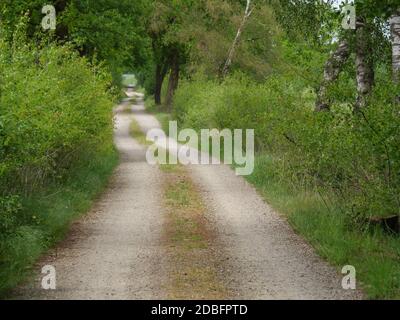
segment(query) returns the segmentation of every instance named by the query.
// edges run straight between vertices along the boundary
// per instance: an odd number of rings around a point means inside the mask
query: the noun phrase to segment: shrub
[[[78,214],[87,210],[92,198],[104,185],[116,162],[112,139],[113,124],[112,117],[113,96],[110,92],[111,76],[100,66],[92,66],[67,45],[63,46],[53,43],[42,45],[27,42],[16,34],[12,44],[0,38],[0,293],[16,285],[29,267],[46,248],[56,240],[71,220]]]
[[[106,92],[108,79],[100,68],[91,68],[87,62],[67,47],[60,47],[54,44],[39,48],[29,45],[14,50],[3,43],[0,53],[0,150],[1,157],[0,168],[0,192],[5,193],[16,192],[28,195],[36,188],[50,179],[61,179],[64,174],[82,154],[92,151],[111,141],[112,124],[111,109],[111,97]]]
[[[280,161],[280,176],[298,187],[320,189],[335,196],[343,205],[343,211],[348,213],[349,220],[360,222],[371,216],[385,216],[399,213],[400,203],[400,179],[399,172],[400,152],[398,146],[400,139],[400,107],[392,101],[397,89],[389,84],[389,77],[383,73],[370,102],[370,106],[360,114],[353,114],[350,105],[343,102],[343,97],[338,97],[330,113],[314,113],[315,96],[310,84],[289,73],[272,76],[264,83],[257,83],[239,73],[230,77],[222,83],[211,81],[186,81],[181,84],[175,98],[174,114],[181,127],[191,127],[196,129],[216,127],[220,129],[227,128],[255,129],[256,146],[259,153],[267,153]],[[337,94],[343,86],[342,81],[348,82],[347,77],[342,77],[336,87],[331,89],[331,94]]]
[[[20,200],[18,196],[9,196],[0,198],[0,237],[2,238],[6,236],[10,233],[14,232],[17,226],[19,218],[18,215],[21,210],[21,205]]]

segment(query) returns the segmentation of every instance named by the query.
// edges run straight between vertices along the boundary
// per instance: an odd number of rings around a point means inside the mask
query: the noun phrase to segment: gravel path
[[[294,233],[288,223],[269,207],[262,199],[253,187],[241,177],[236,176],[233,170],[226,166],[192,166],[191,171],[195,182],[199,185],[204,199],[209,205],[211,219],[215,224],[218,230],[219,238],[229,257],[227,263],[227,286],[241,299],[361,299],[360,292],[343,290],[341,286],[341,279],[336,270],[315,254],[313,249],[300,237]]]
[[[152,116],[145,113],[143,103],[133,106],[134,115],[126,114],[123,104],[116,109],[115,143],[121,154],[121,162],[108,189],[89,214],[74,225],[63,243],[38,263],[38,267],[48,264],[55,265],[57,272],[57,291],[46,291],[39,289],[40,273],[32,284],[19,289],[17,296],[26,299],[162,299],[166,296],[162,289],[166,272],[161,236],[163,227],[163,211],[161,197],[162,175],[156,167],[148,165],[145,160],[145,149],[129,136],[129,125],[133,116],[144,131],[160,126],[158,121]],[[225,165],[203,166],[190,165],[187,169],[192,179],[199,188],[203,200],[208,206],[207,220],[211,227],[217,231],[217,245],[225,262],[220,272],[234,298],[243,299],[359,299],[362,295],[357,291],[346,291],[341,288],[341,277],[336,270],[317,256],[312,248],[299,236],[295,234],[286,221],[270,208],[252,186]],[[171,149],[177,148],[176,142],[169,139]]]
[[[54,265],[57,273],[57,290],[45,291],[40,288],[40,271],[32,283],[18,290],[17,296],[23,299],[160,299],[164,297],[160,287],[164,273],[163,268],[161,242],[160,238],[163,220],[160,198],[160,173],[157,168],[147,164],[145,158],[145,149],[130,137],[129,130],[132,115],[124,112],[125,105],[121,105],[116,110],[115,143],[121,154],[121,162],[116,171],[108,188],[89,214],[73,225],[67,237],[61,245],[38,263],[38,270],[45,265]]]
[[[187,168],[193,180],[199,187],[204,203],[208,204],[208,219],[218,235],[218,246],[222,248],[225,260],[224,275],[226,285],[237,299],[362,299],[362,292],[342,289],[341,281],[343,276],[339,274],[337,270],[321,259],[314,251],[312,247],[292,230],[287,221],[272,209],[243,177],[236,176],[234,170],[225,165],[191,165]],[[149,115],[142,115],[135,117],[141,127],[147,130],[153,125],[159,127],[155,118]],[[177,153],[178,143],[167,137],[170,152]],[[197,150],[192,150],[191,157],[196,160],[199,156]],[[160,146],[166,143],[162,140],[158,140]]]

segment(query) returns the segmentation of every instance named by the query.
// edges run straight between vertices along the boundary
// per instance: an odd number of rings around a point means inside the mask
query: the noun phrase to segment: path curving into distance
[[[133,117],[144,132],[160,126],[155,117],[145,112],[142,99],[139,95],[138,103],[132,106],[132,114],[126,112],[127,102],[115,109],[115,143],[121,155],[121,161],[107,189],[88,214],[73,225],[65,240],[56,248],[38,262],[36,276],[32,281],[16,290],[15,297],[25,299],[164,299],[169,296],[165,290],[168,274],[180,261],[168,262],[163,235],[165,212],[162,199],[163,174],[157,167],[148,165],[145,159],[145,148],[137,143],[128,132]],[[357,291],[341,289],[341,276],[337,270],[321,259],[307,243],[293,231],[287,222],[267,204],[251,185],[226,165],[190,165],[185,168],[207,208],[205,220],[214,233],[211,246],[214,257],[220,257],[213,271],[224,283],[227,293],[226,298],[239,299],[359,299],[363,296]],[[47,264],[55,266],[57,273],[57,290],[45,291],[40,288],[40,267]],[[178,148],[177,143],[168,138],[171,148]]]
[[[120,153],[120,163],[115,172],[107,189],[88,214],[72,225],[65,240],[37,264],[37,274],[34,280],[17,290],[16,297],[23,299],[161,299],[165,296],[160,285],[163,281],[163,260],[160,236],[163,223],[162,207],[159,199],[161,184],[160,173],[157,167],[147,165],[145,157],[145,148],[137,143],[130,135],[130,124],[132,120],[132,114],[127,113],[126,108],[130,106],[126,102],[115,109],[115,144]],[[45,265],[52,265],[56,268],[57,282],[57,289],[46,291],[41,289],[41,267]]]

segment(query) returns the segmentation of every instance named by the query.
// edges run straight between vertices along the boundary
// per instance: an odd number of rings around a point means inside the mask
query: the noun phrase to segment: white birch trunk
[[[367,106],[367,97],[371,92],[373,87],[374,81],[374,64],[371,55],[369,54],[371,50],[370,43],[371,45],[370,36],[371,36],[366,23],[361,19],[357,21],[356,40],[356,67],[357,89],[358,94],[357,99],[355,106],[355,110],[359,110]]]
[[[227,60],[226,61],[222,71],[222,77],[224,78],[227,74],[232,63],[233,57],[237,46],[240,40],[241,36],[242,33],[248,19],[251,15],[252,13],[251,4],[251,0],[247,0],[247,3],[244,16],[240,25],[233,43],[229,51]]]
[[[318,90],[317,94],[316,111],[322,111],[330,109],[329,103],[327,95],[327,91],[330,84],[337,80],[339,75],[342,70],[344,65],[348,59],[350,55],[350,48],[349,44],[347,40],[344,39],[339,42],[338,48],[333,52],[331,56],[325,64],[323,80]]]
[[[400,7],[393,16],[392,14],[392,16],[390,20],[391,34],[392,42],[392,65],[393,79],[396,83],[400,83]]]

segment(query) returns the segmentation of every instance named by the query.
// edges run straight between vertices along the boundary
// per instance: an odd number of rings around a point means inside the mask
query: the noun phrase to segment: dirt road
[[[115,143],[121,155],[121,161],[107,189],[88,215],[73,225],[66,239],[46,257],[39,261],[37,275],[33,282],[18,290],[17,296],[24,299],[162,299],[164,295],[160,287],[164,273],[163,268],[163,258],[160,238],[163,221],[161,203],[159,198],[161,181],[159,169],[146,163],[145,148],[132,139],[129,131],[132,115],[126,112],[126,105],[121,105],[116,109],[115,122]],[[52,265],[56,268],[57,290],[46,291],[41,289],[41,268],[45,265]]]
[[[133,116],[144,131],[160,126],[153,116],[144,113],[143,103],[139,102],[133,109],[134,114],[126,114],[122,105],[117,109],[116,118],[115,143],[121,154],[121,162],[106,192],[88,215],[73,226],[69,235],[57,249],[40,261],[38,265],[50,264],[55,266],[57,271],[57,290],[45,291],[40,289],[40,273],[32,283],[19,289],[18,296],[25,299],[35,298],[68,299],[165,299],[164,285],[168,280],[168,270],[174,267],[166,260],[162,239],[165,214],[161,199],[163,176],[157,167],[148,165],[145,160],[145,149],[129,136],[129,123]],[[362,295],[357,291],[346,291],[341,288],[341,277],[336,270],[317,256],[309,245],[291,230],[287,222],[269,207],[252,187],[241,177],[237,177],[232,169],[224,165],[210,166],[193,166],[185,168],[207,207],[205,220],[216,235],[212,247],[214,257],[222,256],[215,271],[223,281],[230,298],[245,299],[359,299]]]
[[[217,228],[219,237],[230,258],[227,263],[232,271],[227,280],[229,288],[241,299],[355,299],[360,298],[359,292],[342,290],[341,279],[336,270],[318,257],[310,246],[290,228],[287,222],[269,207],[261,198],[254,188],[241,177],[237,177],[229,167],[222,165],[220,166],[193,166],[191,171],[195,182],[199,185],[205,202],[209,204],[209,212]]]

